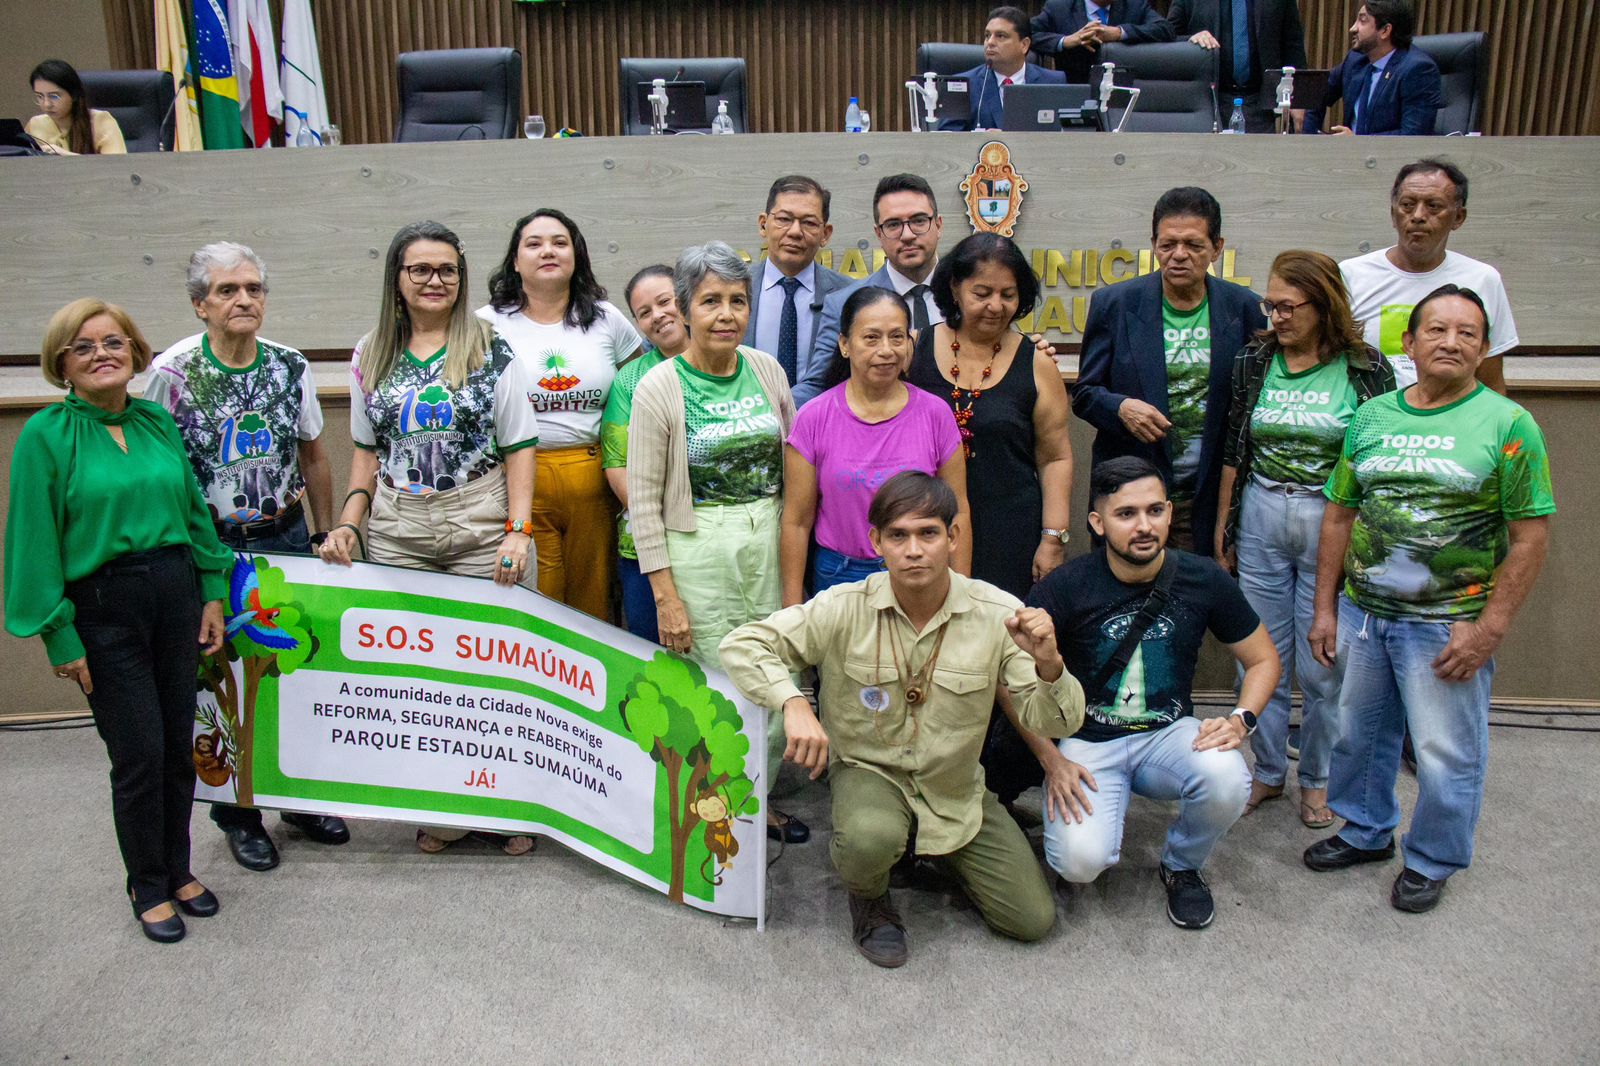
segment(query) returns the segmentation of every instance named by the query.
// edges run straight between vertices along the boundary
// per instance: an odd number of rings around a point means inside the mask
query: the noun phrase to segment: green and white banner
[[[306,556],[239,555],[230,582],[227,647],[200,668],[194,749],[200,800],[511,833],[543,833],[595,861],[694,908],[764,921],[766,712],[747,703],[724,676],[521,587],[504,588],[485,580],[369,564],[342,569]]]

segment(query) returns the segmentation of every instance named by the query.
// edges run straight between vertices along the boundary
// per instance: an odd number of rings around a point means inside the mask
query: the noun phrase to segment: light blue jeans
[[[812,577],[813,595],[835,585],[863,580],[886,568],[882,558],[860,559],[844,554],[817,544],[812,567]]]
[[[1304,697],[1297,778],[1302,789],[1326,788],[1329,762],[1338,727],[1338,685],[1333,671],[1314,660],[1307,639],[1313,616],[1317,556],[1325,499],[1320,491],[1253,478],[1243,492],[1237,548],[1239,586],[1269,632],[1283,667],[1277,687],[1262,714],[1251,743],[1255,758],[1254,778],[1267,786],[1283,786],[1288,772],[1287,742],[1290,712],[1291,678],[1298,681]]]
[[[1240,750],[1195,752],[1192,746],[1201,726],[1197,718],[1185,717],[1160,730],[1099,742],[1070,738],[1058,742],[1064,757],[1085,767],[1093,776],[1099,790],[1087,793],[1094,810],[1082,823],[1048,818],[1044,827],[1045,860],[1064,880],[1087,884],[1118,862],[1129,794],[1179,803],[1179,816],[1169,829],[1161,862],[1173,870],[1200,870],[1214,847],[1242,813],[1249,794],[1250,774]]]
[[[1341,731],[1333,752],[1329,788],[1329,807],[1347,822],[1338,835],[1354,847],[1373,850],[1387,846],[1401,818],[1395,790],[1404,733],[1409,727],[1416,757],[1419,795],[1403,844],[1406,866],[1431,879],[1443,879],[1471,864],[1476,823],[1480,814],[1488,750],[1488,716],[1493,668],[1492,658],[1467,682],[1447,682],[1435,677],[1431,664],[1448,642],[1450,625],[1442,621],[1385,619],[1366,613],[1341,595],[1339,605],[1337,670],[1341,676],[1340,703]]]

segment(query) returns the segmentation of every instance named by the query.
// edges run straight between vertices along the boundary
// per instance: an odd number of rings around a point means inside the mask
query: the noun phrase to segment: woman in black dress
[[[1033,584],[1065,561],[1072,469],[1068,397],[1056,362],[1013,326],[1036,306],[1040,288],[1025,257],[1009,239],[993,234],[974,234],[961,241],[936,269],[929,284],[945,322],[919,335],[908,377],[913,385],[948,399],[967,448],[968,490],[972,520],[972,575],[1025,600]],[[999,699],[1006,716],[997,715],[983,758],[990,787],[1008,807],[1022,791],[1046,778],[1046,807],[1062,806],[1072,784],[1066,760],[1048,740],[1018,731],[1004,691]]]

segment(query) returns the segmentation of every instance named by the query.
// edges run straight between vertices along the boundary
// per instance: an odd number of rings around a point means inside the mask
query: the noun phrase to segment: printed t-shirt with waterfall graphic
[[[1168,415],[1171,427],[1165,436],[1173,472],[1168,494],[1172,500],[1179,502],[1193,499],[1199,476],[1199,463],[1204,431],[1206,406],[1210,380],[1211,346],[1208,298],[1191,311],[1176,310],[1164,297],[1162,306],[1164,349],[1168,383]]]
[[[602,419],[617,370],[644,344],[640,334],[619,309],[607,301],[599,301],[597,320],[586,331],[562,322],[550,324],[533,321],[523,310],[500,313],[487,304],[475,313],[493,326],[519,359],[529,364],[531,384],[529,399],[540,423],[541,446],[547,449],[593,445],[600,436]]]
[[[757,376],[740,349],[734,373],[723,378],[696,370],[682,356],[672,361],[685,397],[685,428],[691,497],[695,505],[741,504],[776,495],[782,488],[782,428],[778,413],[768,401]]]
[[[1145,603],[1155,583],[1129,584],[1118,580],[1110,568],[1104,547],[1068,561],[1033,587],[1026,604],[1046,610],[1055,624],[1058,646],[1068,671],[1085,686],[1086,719],[1075,738],[1097,742],[1156,731],[1193,712],[1192,685],[1200,649],[1207,630],[1226,645],[1239,642],[1254,633],[1261,622],[1230,575],[1213,560],[1172,548],[1165,549],[1176,569],[1166,605],[1145,632],[1123,672],[1095,690],[1088,688],[1117,650]]]
[[[1349,377],[1347,356],[1341,354],[1328,363],[1318,363],[1298,373],[1290,372],[1281,350],[1273,355],[1251,418],[1252,471],[1270,481],[1319,488],[1327,482],[1343,446],[1346,431],[1360,400]]]
[[[1410,406],[1403,390],[1377,397],[1361,406],[1351,424],[1340,458],[1323,491],[1332,503],[1358,510],[1345,560],[1346,595],[1361,609],[1386,618],[1416,618],[1446,621],[1476,618],[1493,588],[1494,572],[1509,551],[1508,522],[1552,514],[1556,510],[1543,434],[1526,409],[1479,384],[1468,396],[1442,407],[1423,410]]]
[[[317,439],[324,421],[306,358],[297,350],[258,339],[254,360],[242,369],[228,366],[217,358],[204,332],[168,348],[153,363],[143,397],[166,409],[173,417],[214,521],[232,524],[255,523],[279,514],[299,499],[306,488],[299,461],[299,442]]]
[[[369,394],[363,390],[360,344],[354,352],[351,367],[351,431],[355,445],[378,453],[380,481],[399,491],[422,495],[457,488],[489,472],[510,452],[538,444],[539,422],[529,398],[533,382],[527,365],[516,357],[503,339],[495,335],[482,364],[454,391],[443,382],[444,348],[421,360],[408,351],[397,357],[387,378]]]
[[[643,376],[666,358],[654,347],[619,368],[611,385],[600,427],[603,469],[627,468],[628,432],[634,392]],[[617,519],[619,556],[626,559],[637,559],[627,510],[623,509]]]

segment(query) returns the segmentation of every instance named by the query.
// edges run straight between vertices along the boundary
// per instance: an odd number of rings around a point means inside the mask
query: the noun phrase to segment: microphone
[[[1213,133],[1220,133],[1221,129],[1220,124],[1220,115],[1215,80],[1209,85],[1213,117]]]
[[[972,116],[973,128],[978,129],[981,123],[981,109],[989,80],[997,80],[992,67],[985,69],[977,103],[973,108]]]
[[[165,133],[168,121],[174,117],[176,106],[188,86],[188,77],[186,72],[180,79],[176,86],[174,96],[158,127],[158,134],[159,150],[164,152],[168,150]]]
[[[686,70],[685,66],[680,65],[679,67],[671,79],[674,84],[681,81]]]

